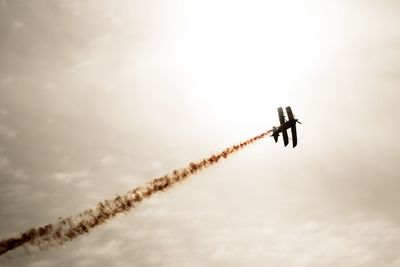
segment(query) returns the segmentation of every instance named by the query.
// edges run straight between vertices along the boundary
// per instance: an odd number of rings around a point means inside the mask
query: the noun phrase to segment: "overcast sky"
[[[21,248],[0,257],[0,266],[180,266],[391,267],[400,266],[400,169],[399,116],[400,80],[400,2],[392,0],[380,1],[343,0],[333,1],[299,0],[271,1],[174,0],[120,1],[41,1],[1,0],[0,5],[0,238],[8,238],[31,227],[37,227],[95,206],[97,202],[125,192],[173,170],[278,125],[277,107],[291,105],[295,114],[304,124],[298,127],[299,143],[296,149],[274,143],[272,138],[261,141],[164,193],[156,195],[125,215],[121,215],[90,233],[62,246],[28,254]]]

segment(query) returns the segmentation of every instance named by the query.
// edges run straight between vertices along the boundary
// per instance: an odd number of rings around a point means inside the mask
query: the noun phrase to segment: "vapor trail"
[[[165,190],[182,181],[201,170],[217,163],[223,158],[226,158],[232,154],[261,139],[270,135],[272,129],[240,143],[227,148],[221,152],[199,161],[195,162],[191,162],[188,166],[161,177],[150,181],[144,187],[139,187],[113,199],[104,201],[97,204],[96,208],[88,209],[77,215],[61,219],[57,223],[49,224],[36,228],[32,228],[22,233],[17,237],[10,238],[0,241],[0,255],[1,255],[20,246],[29,244],[41,248],[55,245],[62,244],[90,231],[93,228],[106,222],[120,213],[127,212],[144,199],[150,197],[155,193]]]

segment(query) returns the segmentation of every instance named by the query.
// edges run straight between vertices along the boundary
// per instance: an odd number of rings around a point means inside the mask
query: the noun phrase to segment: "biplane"
[[[280,126],[276,127],[274,125],[273,130],[273,135],[275,142],[278,142],[279,133],[282,133],[285,148],[288,145],[289,141],[287,130],[291,128],[292,140],[293,148],[296,147],[297,143],[297,136],[296,123],[302,123],[296,119],[295,119],[292,111],[290,106],[289,106],[285,108],[288,118],[288,120],[286,120],[282,107],[278,107],[278,112],[280,124]]]

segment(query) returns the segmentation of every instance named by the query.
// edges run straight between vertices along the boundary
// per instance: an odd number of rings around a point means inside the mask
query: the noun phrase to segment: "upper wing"
[[[280,123],[281,125],[285,123],[285,118],[282,107],[280,107],[278,108],[278,112]]]
[[[296,123],[295,121],[291,127],[292,138],[293,146],[294,148],[297,144],[297,136]],[[286,108],[286,112],[288,116],[289,121],[295,120],[294,119],[293,113],[290,106],[289,106],[287,107]]]
[[[292,111],[290,106],[287,106],[286,108],[286,112],[288,116],[289,121],[290,120],[294,120],[293,112]]]
[[[281,126],[285,124],[285,118],[282,107],[279,107],[278,110],[279,118]],[[282,128],[282,134],[284,142],[284,146],[287,146],[289,141],[288,140],[288,136],[287,131],[283,126]]]
[[[296,124],[295,122],[291,128],[292,138],[293,148],[296,147],[297,143],[297,135]]]

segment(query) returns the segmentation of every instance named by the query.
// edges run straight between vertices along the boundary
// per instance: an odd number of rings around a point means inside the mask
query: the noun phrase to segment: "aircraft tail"
[[[278,128],[274,127],[273,128],[273,137],[276,143],[278,142],[279,133],[276,132],[276,129]]]

